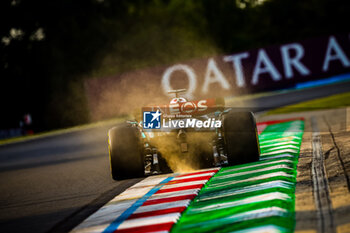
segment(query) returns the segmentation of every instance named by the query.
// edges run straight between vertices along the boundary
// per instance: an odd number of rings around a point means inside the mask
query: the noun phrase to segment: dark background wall
[[[350,48],[349,33],[332,35],[284,44],[271,46],[230,54],[186,61],[168,66],[160,66],[128,72],[119,75],[96,79],[86,79],[85,84],[85,93],[87,98],[90,117],[93,121],[110,118],[117,115],[130,113],[145,106],[157,104],[168,104],[173,94],[168,94],[169,90],[186,88],[187,91],[181,94],[189,101],[219,97],[231,97],[245,94],[262,92],[292,88],[299,84],[331,77],[344,73],[350,73]]]
[[[16,127],[24,113],[32,113],[34,126],[36,131],[70,126],[89,122],[91,117],[84,89],[84,80],[91,77],[99,78],[154,66],[166,66],[191,59],[207,57],[219,54],[229,54],[255,48],[301,40],[301,39],[349,32],[348,16],[350,11],[350,2],[346,0],[274,0],[266,1],[244,0],[214,0],[192,1],[160,0],[147,1],[79,0],[74,1],[62,0],[45,1],[41,0],[5,0],[0,3],[0,97],[1,104],[0,128]]]

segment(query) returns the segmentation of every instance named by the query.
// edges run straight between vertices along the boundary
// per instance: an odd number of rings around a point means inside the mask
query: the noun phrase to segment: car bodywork
[[[142,108],[142,113],[151,112],[157,117],[162,114],[162,127],[154,129],[147,128],[143,119],[138,119],[127,121],[123,131],[132,127],[136,135],[133,139],[139,142],[134,147],[139,147],[137,160],[141,157],[144,175],[156,174],[188,169],[200,169],[215,166],[224,166],[254,161],[259,157],[259,149],[249,156],[253,158],[240,159],[248,156],[238,155],[243,150],[234,151],[240,147],[236,138],[241,136],[244,144],[244,135],[249,134],[250,139],[254,137],[254,147],[258,146],[256,127],[254,116],[250,112],[242,113],[235,113],[233,108],[224,108],[224,98],[207,99],[195,101],[188,101],[178,94],[186,90],[182,89],[168,92],[175,94],[175,98],[171,99],[170,104],[149,106]],[[110,130],[109,134],[110,138],[109,140],[112,176],[118,179],[119,173],[117,177],[113,175],[113,170],[122,168],[120,163],[123,163],[117,149],[126,146],[122,144],[114,147],[114,152],[112,149],[112,141],[117,139],[111,139],[112,131],[121,131],[122,129],[115,128]],[[247,133],[243,124],[250,125]],[[232,143],[236,143],[235,147],[227,146]],[[124,151],[133,151],[133,147]],[[224,130],[230,127],[230,131]],[[132,174],[126,176],[132,178]]]

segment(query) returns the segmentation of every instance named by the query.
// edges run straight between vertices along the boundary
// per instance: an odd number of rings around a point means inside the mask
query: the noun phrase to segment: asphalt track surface
[[[67,232],[99,208],[113,197],[143,179],[133,179],[115,182],[110,178],[107,144],[107,131],[112,125],[104,126],[67,133],[8,145],[0,146],[0,232]],[[325,86],[276,94],[271,96],[258,97],[254,99],[254,107],[260,106],[254,110],[262,111],[298,102],[350,91],[350,82]],[[243,106],[253,104],[251,99],[248,103],[241,103]]]

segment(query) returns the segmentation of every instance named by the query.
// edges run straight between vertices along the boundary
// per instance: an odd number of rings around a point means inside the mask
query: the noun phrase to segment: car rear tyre
[[[144,164],[143,153],[140,137],[140,133],[137,128],[129,124],[123,124],[109,130],[109,151],[111,174],[113,179],[118,180],[131,178],[140,177],[144,176]]]
[[[169,166],[167,162],[159,152],[158,157],[159,166],[161,173],[167,174],[165,173],[171,173],[173,172]]]
[[[223,124],[224,134],[226,149],[228,160],[228,165],[234,165],[248,163],[258,161],[260,156],[260,151],[256,124],[254,116],[252,112],[234,112],[232,111],[224,115]]]

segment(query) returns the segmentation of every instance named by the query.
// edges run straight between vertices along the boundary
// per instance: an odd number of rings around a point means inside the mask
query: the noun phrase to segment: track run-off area
[[[304,130],[304,122],[302,118],[258,123],[259,139],[261,152],[261,156],[258,162],[222,168],[214,168],[186,173],[178,173],[154,176],[150,176],[129,188],[114,198],[72,230],[72,232],[198,232],[247,232],[293,232],[295,227],[295,201],[296,171],[302,138]]]

